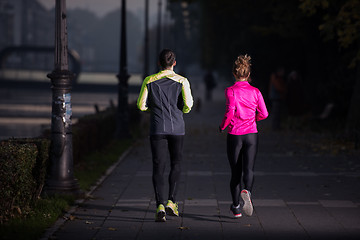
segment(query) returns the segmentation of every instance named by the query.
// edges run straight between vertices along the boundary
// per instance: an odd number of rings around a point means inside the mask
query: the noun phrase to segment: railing
[[[48,67],[48,59],[53,59],[53,55],[55,48],[46,46],[12,46],[4,48],[0,52],[0,70],[4,76],[0,76],[1,78],[9,75],[9,77],[17,74],[26,73],[28,78],[38,74],[39,71],[47,69],[47,73],[51,72],[53,66]],[[71,72],[74,73],[74,82],[76,82],[81,72],[81,63],[79,54],[74,50],[69,50],[68,54],[70,61]],[[44,65],[44,61],[47,66],[42,66]],[[24,72],[26,68],[28,72]],[[41,59],[41,61],[37,60]],[[22,69],[21,71],[18,69]]]
[[[51,71],[41,70],[37,70],[15,69],[0,69],[0,79],[11,81],[13,80],[18,81],[30,81],[45,82],[49,82],[50,80],[46,75]],[[92,84],[114,84],[114,85],[118,84],[118,80],[115,73],[91,72],[82,72],[78,79],[77,78],[77,83],[81,84],[85,83]],[[142,74],[138,73],[131,73],[131,77],[129,79],[129,85],[136,86],[140,86],[143,80],[142,78]]]

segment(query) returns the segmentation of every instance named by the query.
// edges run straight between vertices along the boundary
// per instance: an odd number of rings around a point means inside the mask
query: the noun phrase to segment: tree
[[[355,51],[351,51],[352,58],[348,65],[351,68],[356,68],[355,82],[351,100],[347,116],[346,129],[348,133],[353,133],[358,137],[360,133],[360,109],[358,105],[360,101],[360,1],[356,0],[345,0],[347,1],[340,0],[334,1],[324,0],[320,1],[302,0],[300,6],[303,12],[311,16],[315,15],[318,11],[322,15],[323,23],[319,25],[319,31],[323,33],[324,39],[325,41],[333,39],[336,39],[341,49],[350,49]]]
[[[359,76],[355,70],[355,65],[359,66],[358,62],[359,52],[359,27],[360,1],[356,0],[259,0],[244,0],[240,1],[222,0],[193,0],[188,3],[197,2],[200,6],[200,28],[201,63],[204,68],[210,68],[217,71],[231,81],[231,66],[236,55],[243,53],[251,55],[254,62],[252,72],[254,83],[262,89],[266,98],[268,81],[271,72],[280,65],[284,66],[288,71],[296,70],[302,75],[304,83],[307,87],[305,99],[308,103],[307,111],[315,115],[322,111],[327,103],[336,103],[331,117],[343,123],[347,122],[347,129],[358,129],[360,116],[359,109],[356,104],[360,101]],[[346,124],[336,124],[340,128]]]

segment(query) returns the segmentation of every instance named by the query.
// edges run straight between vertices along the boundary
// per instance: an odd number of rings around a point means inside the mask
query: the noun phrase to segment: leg
[[[243,175],[244,187],[245,189],[251,192],[252,190],[254,179],[254,168],[257,151],[258,141],[258,135],[259,134],[256,133],[252,134],[244,135],[245,139],[244,138],[243,157],[243,167],[244,177]]]
[[[171,168],[168,181],[169,181],[169,194],[168,199],[174,202],[176,201],[177,186],[179,182],[181,173],[181,169],[182,155],[183,145],[184,135],[169,135],[167,136],[168,142],[168,147],[170,155],[171,164]]]
[[[239,203],[239,198],[241,187],[242,165],[242,153],[241,155],[242,145],[241,136],[239,136],[228,134],[227,139],[227,154],[229,162],[231,169],[231,173],[230,188],[232,197],[233,205],[238,207]]]
[[[151,135],[150,138],[151,149],[152,153],[153,169],[153,174],[152,179],[155,193],[156,203],[157,206],[164,203],[163,195],[164,183],[164,174],[166,163],[166,140],[163,135]]]
[[[246,215],[251,216],[253,213],[253,207],[251,199],[251,193],[253,185],[254,179],[254,169],[255,159],[257,150],[257,146],[258,140],[256,132],[255,134],[248,134],[243,136],[244,138],[244,146],[243,151],[244,149],[243,163],[244,175],[243,182],[244,180],[245,189],[241,191],[241,198],[243,199],[244,203],[243,210]]]

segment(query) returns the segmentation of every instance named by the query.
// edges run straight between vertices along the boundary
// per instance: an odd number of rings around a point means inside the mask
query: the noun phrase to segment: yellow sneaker
[[[165,214],[166,214],[165,212],[165,208],[163,204],[160,204],[157,209],[156,211],[155,220],[157,222],[164,222],[166,221]]]
[[[178,208],[178,204],[176,203],[174,203],[170,200],[168,200],[166,207],[166,212],[168,215],[175,216],[179,216]]]

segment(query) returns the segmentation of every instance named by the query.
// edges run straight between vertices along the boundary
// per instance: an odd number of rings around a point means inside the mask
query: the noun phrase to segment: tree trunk
[[[356,147],[357,149],[359,145],[360,129],[360,105],[359,107],[360,101],[360,64],[358,61],[357,65],[356,78],[355,84],[353,90],[352,97],[349,108],[347,119],[346,130],[347,134],[348,134],[355,137],[355,141]]]

